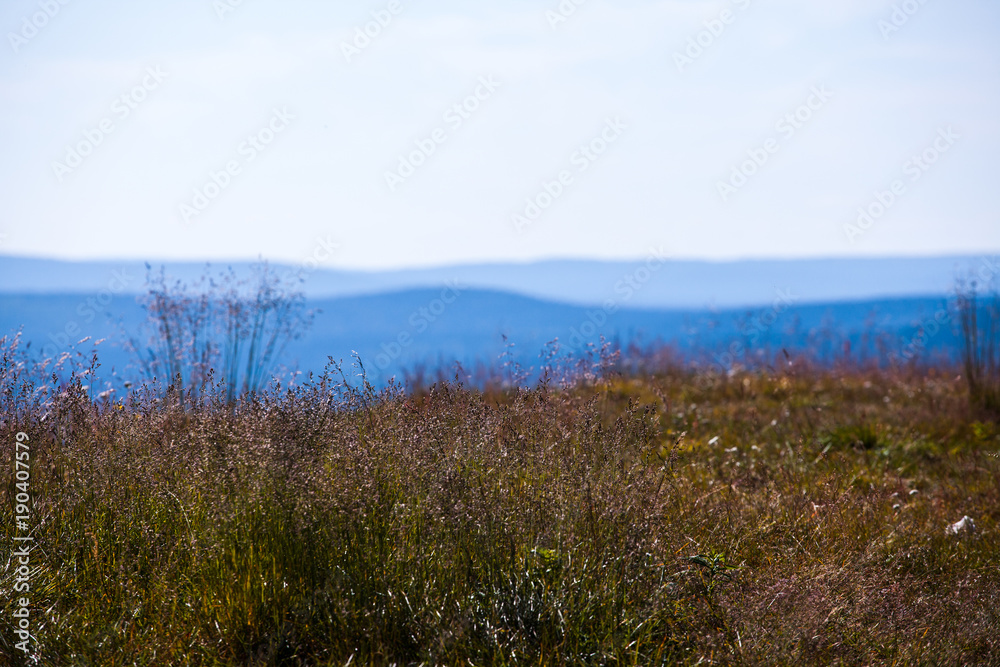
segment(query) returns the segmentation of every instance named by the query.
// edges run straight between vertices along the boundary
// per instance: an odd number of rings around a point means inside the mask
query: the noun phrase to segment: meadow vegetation
[[[658,665],[795,665],[1000,664],[1000,434],[994,413],[972,401],[960,367],[890,369],[812,366],[806,359],[780,357],[771,367],[726,373],[649,359],[639,364],[606,357],[585,373],[555,368],[538,385],[471,388],[452,381],[411,389],[370,387],[360,367],[331,365],[323,376],[229,399],[227,387],[208,376],[196,393],[182,387],[134,386],[127,396],[92,396],[86,370],[43,390],[8,339],[0,366],[0,440],[8,453],[18,431],[31,436],[34,550],[31,598],[38,665]],[[13,566],[6,558],[0,581],[0,663],[35,664],[13,648]],[[3,507],[14,504],[14,477],[0,483]],[[13,524],[0,522],[0,550],[12,544]],[[946,529],[967,515],[976,527],[950,534]]]

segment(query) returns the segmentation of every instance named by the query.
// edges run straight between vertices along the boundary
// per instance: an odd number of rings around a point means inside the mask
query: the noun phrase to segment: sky
[[[4,0],[0,16],[0,255],[85,259],[320,261],[330,268],[387,269],[558,258],[639,259],[655,252],[678,258],[711,260],[996,253],[1000,248],[997,157],[1000,153],[1000,5],[993,0],[727,0],[723,2],[559,0],[447,1],[173,0],[169,3],[62,0]]]

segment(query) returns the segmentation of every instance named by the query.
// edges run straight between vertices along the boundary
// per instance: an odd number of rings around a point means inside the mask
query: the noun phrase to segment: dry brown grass
[[[117,665],[182,664],[672,664],[793,665],[1000,664],[999,428],[970,414],[961,381],[952,374],[798,370],[721,375],[668,368],[648,376],[611,376],[574,385],[480,392],[445,383],[414,393],[351,388],[331,377],[228,407],[209,393],[183,411],[149,392],[122,403],[94,402],[79,388],[68,387],[44,406],[26,399],[0,423],[4,443],[21,430],[31,435],[37,550],[32,606],[38,610],[37,648],[42,664]],[[13,664],[26,664],[12,648],[10,566],[1,578],[0,651]],[[944,528],[967,514],[975,519],[975,532],[948,536]],[[13,482],[1,486],[5,503],[13,499]]]

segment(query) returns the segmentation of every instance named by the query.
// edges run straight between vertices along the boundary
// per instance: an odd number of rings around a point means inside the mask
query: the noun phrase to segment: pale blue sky
[[[406,0],[345,3],[245,0],[221,19],[212,0],[151,3],[69,0],[7,0],[0,9],[0,199],[0,254],[69,258],[210,259],[246,258],[297,261],[320,254],[330,267],[387,268],[560,257],[621,259],[643,257],[655,246],[680,259],[984,253],[1000,250],[997,158],[1000,154],[1000,5],[993,0],[839,0],[835,3],[785,0],[585,2],[554,28],[545,12],[558,11],[559,0],[468,3]],[[390,187],[385,173],[433,136],[443,140],[411,175]],[[383,9],[392,19],[350,63],[341,46]],[[102,126],[113,129],[71,172],[54,165]],[[231,161],[236,166],[225,188],[186,223],[196,198]],[[768,159],[723,199],[719,189],[749,153]],[[896,180],[899,192],[880,218],[848,230],[862,206],[879,212],[877,192],[890,192]],[[886,38],[878,25],[904,4],[914,13]],[[48,5],[53,16],[31,38],[23,38],[23,23]],[[675,56],[700,35],[704,53],[679,67]],[[445,114],[479,90],[467,119]],[[534,220],[526,199],[548,204],[545,183],[556,196]],[[576,151],[593,140],[598,148],[613,139],[593,161]],[[927,150],[936,161],[922,169],[907,162]],[[274,140],[258,151],[244,141],[257,134]],[[799,111],[799,128],[776,123]],[[143,80],[126,117],[123,101]]]

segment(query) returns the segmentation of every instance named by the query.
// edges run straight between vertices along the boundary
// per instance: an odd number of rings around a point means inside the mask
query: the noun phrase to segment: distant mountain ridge
[[[808,350],[824,360],[838,356],[846,343],[854,354],[869,354],[880,347],[889,358],[900,360],[954,355],[959,340],[944,296],[814,304],[782,302],[758,308],[738,308],[710,312],[703,309],[640,309],[624,307],[616,310],[543,301],[509,293],[473,289],[450,292],[439,288],[307,301],[307,307],[318,311],[311,330],[290,345],[279,362],[306,372],[320,372],[330,358],[349,362],[357,352],[370,378],[382,382],[416,367],[450,369],[459,361],[467,370],[479,363],[497,365],[504,350],[525,367],[539,365],[539,355],[550,341],[558,339],[561,349],[578,357],[605,338],[625,345],[667,343],[689,359],[703,359],[725,371],[748,357],[765,362],[782,349]],[[33,352],[52,359],[75,349],[87,356],[94,341],[104,339],[99,356],[105,377],[113,371],[125,378],[134,359],[121,345],[131,337],[142,345],[144,313],[134,295],[66,294],[0,294],[0,336],[22,331],[22,340]]]
[[[308,299],[324,299],[371,295],[442,286],[450,280],[466,289],[496,290],[542,300],[575,305],[596,306],[610,303],[617,307],[648,309],[721,309],[767,305],[783,296],[801,304],[937,296],[950,292],[956,276],[972,271],[995,275],[1000,272],[1000,257],[967,255],[942,257],[767,260],[747,260],[727,262],[657,259],[630,261],[550,260],[527,263],[498,263],[384,271],[360,271],[271,264],[279,274],[300,275]],[[0,294],[53,294],[88,293],[133,294],[143,292],[146,271],[144,262],[132,260],[76,262],[0,255]],[[190,282],[203,274],[205,262],[151,262],[155,269],[164,264],[168,274]],[[251,262],[212,262],[214,268],[232,267],[238,273],[248,272]]]

